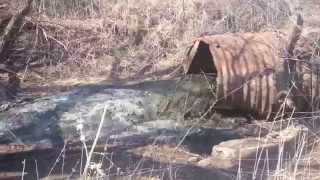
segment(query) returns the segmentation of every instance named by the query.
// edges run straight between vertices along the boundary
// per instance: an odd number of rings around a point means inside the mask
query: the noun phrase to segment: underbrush
[[[46,54],[34,57],[36,61],[46,62],[40,71],[42,79],[54,78],[63,79],[67,77],[82,78],[96,76],[104,76],[108,79],[118,79],[139,78],[145,76],[160,76],[167,73],[166,69],[177,66],[184,58],[186,49],[194,38],[204,35],[219,34],[229,32],[248,32],[265,31],[281,27],[288,22],[287,20],[290,15],[290,11],[287,4],[282,0],[263,0],[245,1],[239,0],[217,1],[195,0],[164,1],[156,0],[67,0],[43,0],[36,3],[34,15],[31,21],[37,26],[36,33],[39,38],[31,37],[35,42],[42,45],[41,52]],[[41,41],[35,39],[43,39]]]

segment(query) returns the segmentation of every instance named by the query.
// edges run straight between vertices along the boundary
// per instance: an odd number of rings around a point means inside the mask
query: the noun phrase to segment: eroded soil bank
[[[221,160],[229,152],[230,142],[232,147],[243,149],[239,144],[251,147],[261,146],[263,150],[270,148],[270,156],[275,157],[280,153],[273,150],[279,146],[278,140],[287,143],[292,147],[292,139],[299,139],[301,134],[299,128],[291,130],[285,136],[276,133],[284,127],[292,126],[292,122],[274,125],[270,122],[256,121],[252,118],[246,117],[236,113],[230,114],[211,107],[215,103],[214,78],[200,75],[191,75],[171,80],[154,81],[117,85],[90,85],[77,88],[71,91],[50,96],[22,101],[6,108],[0,114],[0,138],[1,176],[5,176],[19,179],[23,170],[21,162],[25,161],[25,178],[45,177],[49,176],[54,179],[65,178],[77,179],[84,167],[86,157],[83,144],[84,140],[89,150],[96,135],[98,127],[102,119],[104,120],[92,161],[91,175],[95,177],[125,179],[129,177],[136,179],[150,178],[169,179],[207,179],[211,177],[219,177],[219,179],[234,179],[237,175],[238,156],[227,157],[228,160]],[[252,154],[265,153],[260,150],[256,152],[251,150],[246,150],[252,159]],[[217,155],[217,149],[227,149],[223,156]],[[271,139],[262,140],[271,132],[275,133]],[[243,179],[252,177],[252,173],[247,174],[243,173]],[[296,153],[295,149],[290,148],[290,155]],[[253,160],[248,165],[250,171]],[[225,166],[226,162],[230,164],[233,166]],[[228,158],[234,158],[229,163]],[[104,110],[106,115],[102,118]],[[247,161],[241,161],[244,165]]]

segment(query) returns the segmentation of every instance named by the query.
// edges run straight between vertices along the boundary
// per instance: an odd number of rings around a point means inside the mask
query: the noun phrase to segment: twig
[[[21,180],[24,180],[25,170],[26,161],[25,158],[22,162],[23,166],[23,168],[21,176]]]

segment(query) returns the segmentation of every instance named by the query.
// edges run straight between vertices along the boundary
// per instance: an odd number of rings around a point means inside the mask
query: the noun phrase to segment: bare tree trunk
[[[19,34],[19,31],[23,25],[23,22],[26,15],[30,12],[33,0],[28,0],[26,6],[21,10],[15,14],[11,17],[8,23],[4,28],[0,37],[0,66],[1,64],[0,71],[8,73],[8,82],[6,86],[7,91],[6,95],[8,99],[14,97],[17,91],[20,86],[20,80],[18,76],[17,75],[16,69],[14,66],[14,61],[9,59],[10,55],[10,50],[13,49],[13,44],[16,38]]]

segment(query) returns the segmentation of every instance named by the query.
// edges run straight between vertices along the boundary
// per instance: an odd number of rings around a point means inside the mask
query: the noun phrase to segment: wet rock
[[[199,157],[190,157],[187,161],[191,163],[194,163],[199,161],[202,159]]]
[[[295,154],[301,153],[299,147],[298,149],[297,144],[301,142],[306,142],[306,138],[307,132],[304,127],[296,126],[298,127],[289,127],[279,132],[273,132],[268,135],[264,137],[256,138],[246,138],[227,141],[221,143],[213,147],[212,152],[210,157],[199,162],[198,163],[199,166],[209,168],[215,168],[236,171],[240,170],[241,171],[249,172],[253,175],[258,174],[265,175],[276,169],[278,165],[283,165],[289,162]]]
[[[214,158],[213,157],[209,157],[207,158],[206,158],[198,162],[198,165],[201,167],[208,167],[212,166],[212,164],[214,160]]]

